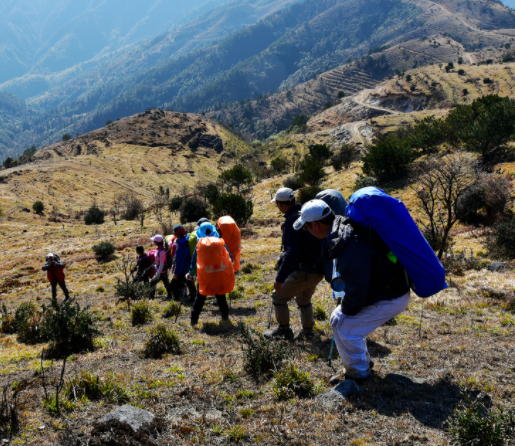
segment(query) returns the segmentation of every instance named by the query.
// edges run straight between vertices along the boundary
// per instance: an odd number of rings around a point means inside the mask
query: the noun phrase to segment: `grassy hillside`
[[[252,154],[252,150],[248,145],[220,126],[197,115],[155,111],[147,112],[117,121],[109,126],[66,142],[47,147],[37,152],[32,162],[1,172],[0,196],[1,205],[10,217],[25,208],[32,208],[33,201],[42,200],[49,213],[54,206],[63,219],[73,219],[77,211],[87,209],[94,201],[107,210],[112,208],[113,198],[121,193],[132,192],[148,203],[154,191],[161,186],[170,188],[172,194],[191,189],[200,180],[216,180],[221,169],[229,166],[241,158]],[[203,147],[192,150],[187,143],[197,134],[212,135],[218,137],[223,145],[223,150]]]

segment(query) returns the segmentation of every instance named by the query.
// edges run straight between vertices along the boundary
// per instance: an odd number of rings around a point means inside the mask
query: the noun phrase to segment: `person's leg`
[[[54,280],[51,284],[51,288],[52,298],[55,299],[56,299],[57,295],[57,280]]]
[[[313,328],[315,324],[311,299],[315,291],[317,286],[323,278],[323,274],[308,274],[305,280],[305,287],[295,298],[300,310],[301,316],[301,322],[303,329],[302,331],[306,334],[310,334],[313,332]]]
[[[376,304],[366,307],[355,316],[347,316],[342,313],[340,305],[332,312],[331,323],[336,345],[345,368],[345,376],[354,379],[362,379],[367,377],[370,372],[370,357],[366,343],[366,337],[377,328],[406,309],[410,300],[410,292],[397,299],[389,301],[381,301]]]
[[[191,318],[191,325],[196,325],[198,322],[200,314],[201,313],[205,303],[207,296],[204,296],[199,293],[198,292],[194,303],[192,307]]]
[[[161,276],[161,280],[162,280],[165,287],[165,289],[167,293],[167,299],[170,300],[172,299],[171,289],[170,282],[168,276],[168,272],[163,272]]]
[[[189,294],[189,298],[192,302],[194,300],[197,294],[197,289],[194,284],[193,281],[189,280],[186,279],[185,275],[184,273],[184,278],[186,285],[188,289]]]
[[[180,280],[178,279],[173,278],[170,283],[170,289],[173,295],[173,299],[176,301],[180,301]]]
[[[59,285],[63,292],[66,300],[69,298],[69,292],[66,285],[65,280],[64,278],[61,284],[60,282]]]
[[[226,296],[225,294],[223,295],[217,295],[215,296],[221,313],[222,319],[224,321],[229,320],[229,308],[227,302]]]

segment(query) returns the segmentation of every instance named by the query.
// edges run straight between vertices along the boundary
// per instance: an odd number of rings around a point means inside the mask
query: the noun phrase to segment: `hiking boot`
[[[315,337],[315,333],[311,330],[305,330],[303,329],[293,337],[295,342],[302,341],[309,341],[314,339]]]
[[[193,315],[192,313],[190,323],[191,327],[195,327],[198,323],[199,319],[199,316],[197,315]]]
[[[284,329],[280,327],[278,327],[273,330],[271,330],[264,332],[264,337],[267,339],[275,339],[282,338],[291,341],[294,339],[294,334],[290,327]]]

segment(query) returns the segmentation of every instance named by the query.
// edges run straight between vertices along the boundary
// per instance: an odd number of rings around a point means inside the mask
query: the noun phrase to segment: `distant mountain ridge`
[[[327,92],[314,95],[317,99],[309,106],[310,87],[317,87],[310,79],[353,63],[359,64],[365,75],[377,82],[395,72],[435,63],[443,64],[463,58],[466,63],[473,63],[490,55],[497,57],[504,45],[515,40],[515,12],[498,2],[473,0],[467,2],[418,0],[409,1],[397,0],[305,0],[285,8],[286,3],[273,2],[275,10],[260,21],[206,46],[185,42],[175,57],[159,58],[159,46],[152,45],[137,54],[150,59],[141,69],[130,67],[134,60],[128,58],[97,72],[106,76],[90,87],[88,77],[68,82],[30,101],[43,108],[55,107],[13,126],[14,141],[20,149],[31,142],[42,145],[57,141],[63,133],[84,133],[103,126],[107,120],[115,120],[151,107],[191,112],[228,113],[237,127],[261,138],[285,128],[293,112],[289,109],[282,113],[282,104],[279,95],[273,113],[268,113],[266,108],[243,117],[237,108],[240,102],[255,98],[290,92],[294,97],[300,91],[307,107],[298,107],[295,112],[313,113],[325,100],[333,101],[339,88],[338,76],[332,78]],[[251,3],[256,7],[264,8],[272,2],[264,0]],[[123,72],[126,62],[129,66],[127,73]],[[269,126],[271,118],[278,123]],[[305,84],[305,92],[297,87]],[[219,116],[229,121],[228,116]]]

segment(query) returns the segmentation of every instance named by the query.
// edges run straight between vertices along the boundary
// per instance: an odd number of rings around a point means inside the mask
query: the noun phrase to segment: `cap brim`
[[[294,222],[293,227],[295,230],[299,230],[304,226],[305,222],[302,218],[303,217],[300,217]]]
[[[276,202],[276,198],[275,197],[269,202],[271,203],[275,203]]]

